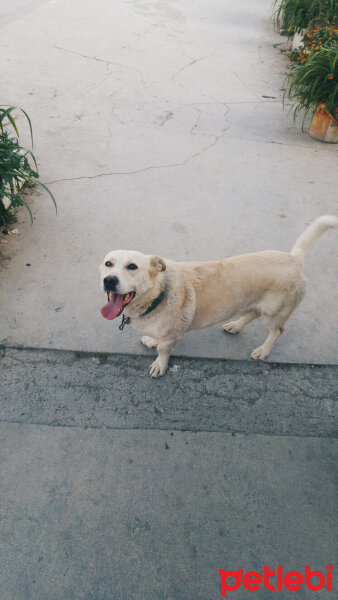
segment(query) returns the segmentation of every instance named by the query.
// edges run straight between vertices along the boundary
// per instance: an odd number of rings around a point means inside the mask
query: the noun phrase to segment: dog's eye
[[[128,265],[127,268],[129,270],[137,270],[138,268],[138,266],[136,264],[132,263]]]
[[[112,267],[113,266],[111,262],[112,261],[107,261],[106,263],[105,261],[105,266],[108,267]]]

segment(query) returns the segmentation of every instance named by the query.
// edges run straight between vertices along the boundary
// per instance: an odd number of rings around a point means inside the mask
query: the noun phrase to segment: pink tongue
[[[121,294],[113,294],[113,298],[103,307],[101,309],[101,315],[105,318],[109,320],[111,320],[115,318],[119,315],[123,305],[123,295]]]

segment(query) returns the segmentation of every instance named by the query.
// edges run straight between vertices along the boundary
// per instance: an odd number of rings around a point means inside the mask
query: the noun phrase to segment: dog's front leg
[[[166,339],[159,340],[157,346],[158,355],[155,361],[151,365],[149,371],[150,377],[155,378],[162,376],[165,372],[167,370],[169,358],[172,350],[177,342],[177,338]]]

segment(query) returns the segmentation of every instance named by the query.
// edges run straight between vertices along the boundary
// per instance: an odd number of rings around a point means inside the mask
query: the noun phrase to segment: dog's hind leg
[[[279,337],[284,331],[284,326],[275,329],[271,329],[267,338],[263,344],[259,347],[254,350],[251,354],[251,358],[258,360],[264,360],[270,353],[273,346]]]
[[[260,316],[260,312],[256,310],[252,310],[245,313],[241,317],[234,321],[229,322],[223,325],[223,330],[231,334],[235,334],[240,332],[244,327],[247,324]]]
[[[157,347],[158,341],[148,336],[144,336],[141,338],[141,342],[146,346],[149,348]]]
[[[259,347],[253,350],[250,357],[254,359],[264,360],[270,353],[275,343],[279,337],[285,330],[285,324],[300,301],[302,294],[294,294],[292,298],[287,298],[287,301],[273,314],[270,312],[274,302],[272,296],[266,303],[265,309],[269,309],[268,315],[263,309],[264,323],[269,331],[268,336],[263,344]]]
[[[293,289],[288,291],[287,295],[281,298],[278,294],[271,294],[265,298],[264,305],[262,308],[262,313],[264,317],[264,323],[269,331],[269,335],[263,344],[259,347],[253,350],[250,357],[254,359],[264,360],[270,353],[273,346],[279,337],[285,330],[285,325],[287,321],[304,296],[305,287],[302,278]]]

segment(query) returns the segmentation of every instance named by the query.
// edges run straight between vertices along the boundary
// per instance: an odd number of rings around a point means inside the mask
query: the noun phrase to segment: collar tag
[[[119,326],[119,330],[123,330],[125,325],[130,323],[131,321],[130,317],[126,317],[125,315],[122,315],[122,320],[120,325]]]

